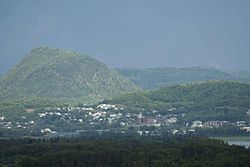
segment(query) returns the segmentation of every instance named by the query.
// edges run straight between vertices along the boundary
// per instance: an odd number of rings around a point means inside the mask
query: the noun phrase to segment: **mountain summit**
[[[115,71],[110,69],[105,65],[99,61],[91,57],[74,52],[56,48],[42,47],[34,49],[27,55],[2,78],[0,84],[0,101],[27,98],[46,98],[75,101],[80,102],[90,102],[112,97],[123,93],[138,90],[138,88],[130,81]]]

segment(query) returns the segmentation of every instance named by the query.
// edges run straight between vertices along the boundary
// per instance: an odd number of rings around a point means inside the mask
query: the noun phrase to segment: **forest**
[[[161,167],[165,166],[178,167],[244,167],[250,167],[250,150],[239,146],[230,146],[222,141],[213,139],[183,136],[169,137],[143,137],[129,136],[125,137],[113,136],[101,136],[103,137],[75,138],[33,139],[32,138],[6,139],[0,139],[0,166],[13,166],[28,167],[32,166],[41,167],[59,167],[76,167],[80,166],[89,167],[115,167],[119,166],[124,167]]]
[[[148,111],[157,110],[172,113],[186,113],[185,119],[189,121],[193,121],[197,119],[208,120],[212,119],[215,120],[228,120],[230,121],[240,119],[244,120],[247,119],[245,112],[250,108],[250,85],[244,83],[228,81],[208,81],[206,82],[198,83],[186,84],[171,86],[167,86],[152,90],[126,94],[116,97],[109,101],[109,103],[116,104],[120,104],[124,105],[127,110],[140,111]],[[170,111],[171,107],[176,109],[174,111]]]

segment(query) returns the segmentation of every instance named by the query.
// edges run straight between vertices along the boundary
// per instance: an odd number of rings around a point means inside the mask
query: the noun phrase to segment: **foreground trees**
[[[47,167],[48,166],[69,166],[104,167],[115,167],[119,166],[142,167],[158,166],[185,167],[193,166],[202,167],[224,167],[222,166],[233,167],[239,166],[242,167],[250,167],[250,150],[237,146],[229,146],[221,141],[204,138],[176,137],[166,138],[154,137],[156,138],[126,137],[117,137],[109,138],[73,139],[51,139],[47,140],[43,139],[10,139],[0,140],[0,165],[27,166]]]

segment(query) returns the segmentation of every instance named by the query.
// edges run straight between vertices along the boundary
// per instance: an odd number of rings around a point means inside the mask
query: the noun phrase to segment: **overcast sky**
[[[100,60],[111,67],[154,67],[165,66],[169,67],[214,66],[224,69],[243,70],[250,70],[250,0],[39,0],[0,0],[0,75],[6,72],[34,47],[47,46],[63,48],[87,54]]]

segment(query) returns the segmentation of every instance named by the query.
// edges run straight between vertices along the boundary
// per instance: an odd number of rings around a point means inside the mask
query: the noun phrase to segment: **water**
[[[226,142],[230,145],[238,145],[243,146],[250,149],[250,141],[228,141]]]

